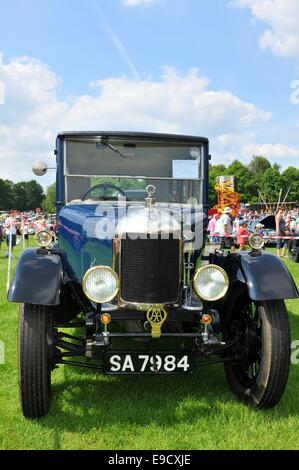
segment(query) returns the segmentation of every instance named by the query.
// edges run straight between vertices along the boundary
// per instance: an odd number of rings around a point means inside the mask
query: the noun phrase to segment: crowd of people
[[[13,251],[16,246],[21,243],[28,246],[30,235],[34,235],[40,231],[46,229],[48,229],[55,232],[56,228],[56,222],[55,217],[44,214],[39,208],[38,210],[25,213],[21,213],[16,211],[11,211],[6,214],[3,213],[0,217],[0,251],[2,246],[3,241],[6,241],[7,250],[6,248],[5,258],[9,256],[9,249]]]
[[[270,234],[266,229],[272,228],[272,235],[276,241],[277,255],[285,258],[290,238],[299,235],[299,207],[292,210],[287,210],[283,207],[278,207],[274,214],[263,210],[248,210],[244,208],[240,209],[236,216],[232,208],[226,207],[222,214],[216,213],[210,216],[208,231],[211,243],[221,243],[232,251],[239,247],[240,251],[246,251],[247,242],[251,234],[258,233],[265,237]],[[272,223],[266,227],[262,222],[270,216],[272,216]]]
[[[275,213],[270,213],[265,210],[249,210],[243,207],[239,211],[236,216],[230,207],[226,207],[222,214],[218,213],[211,214],[208,227],[208,232],[211,242],[217,244],[224,241],[224,246],[234,252],[237,246],[241,251],[245,251],[247,245],[248,239],[252,233],[258,233],[264,236],[268,235],[265,229],[270,227],[265,227],[262,222],[269,216],[273,216],[273,225],[272,223],[273,234],[276,238],[277,255],[280,257],[285,257],[288,246],[288,237],[299,235],[299,207],[292,210],[287,210],[283,207],[279,207]],[[53,215],[44,214],[39,208],[35,211],[24,213],[13,211],[7,214],[0,215],[0,250],[3,241],[6,240],[7,249],[5,256],[8,257],[10,246],[13,251],[15,246],[22,242],[28,245],[30,235],[34,235],[45,228],[55,232],[57,227],[55,216]]]

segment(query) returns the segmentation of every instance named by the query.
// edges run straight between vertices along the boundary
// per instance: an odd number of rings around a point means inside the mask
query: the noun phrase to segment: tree
[[[22,182],[14,185],[13,190],[13,197],[14,209],[16,209],[20,211],[24,211],[27,209],[26,200],[26,195],[25,184],[26,183]]]
[[[56,209],[56,184],[54,184],[47,188],[46,196],[42,205],[42,209],[43,208],[45,212],[52,214],[55,213]]]
[[[266,170],[271,169],[271,164],[265,157],[259,156],[253,156],[251,162],[248,167],[249,170],[255,178],[258,181],[265,172]]]
[[[0,210],[3,211],[7,211],[13,209],[14,205],[13,196],[13,189],[14,185],[11,181],[5,180],[1,180],[0,178]]]
[[[286,194],[290,188],[290,190],[287,203],[288,202],[298,202],[299,200],[299,169],[294,167],[289,167],[283,172],[281,176],[282,184],[284,191]]]
[[[43,201],[45,196],[44,193],[43,187],[38,183],[34,180],[33,180],[26,183],[25,182],[26,204],[26,210],[30,210],[35,209],[41,207]]]
[[[13,200],[14,208],[20,211],[25,211],[35,209],[38,207],[41,207],[44,197],[43,187],[34,180],[27,182],[21,182],[14,185],[12,190],[13,196]]]
[[[264,194],[268,201],[274,202],[278,200],[281,188],[283,187],[283,183],[282,178],[280,173],[277,169],[271,168],[267,169],[260,179],[260,191]]]
[[[258,198],[257,186],[256,181],[253,175],[247,166],[236,159],[227,169],[228,175],[234,176],[235,180],[235,190],[239,193],[241,197],[241,201],[245,203],[250,202],[255,202]]]
[[[281,172],[281,165],[280,164],[276,162],[276,164],[275,162],[272,166],[272,168],[277,170],[277,171]]]
[[[255,156],[249,165],[246,165],[241,162],[236,160],[227,167],[224,165],[210,165],[209,187],[210,207],[217,205],[217,195],[215,190],[216,180],[218,176],[235,176],[235,190],[241,194],[241,202],[246,203],[256,202],[259,200],[258,189],[264,194],[268,202],[277,202],[281,189],[284,189],[284,196],[290,188],[290,192],[288,197],[288,201],[295,202],[299,202],[299,169],[294,167],[289,167],[281,174],[281,167],[277,162],[272,166],[266,158]]]

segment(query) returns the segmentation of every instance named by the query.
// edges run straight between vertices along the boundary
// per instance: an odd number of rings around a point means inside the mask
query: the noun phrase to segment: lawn
[[[299,365],[292,367],[287,392],[278,407],[271,411],[257,412],[238,402],[228,389],[222,366],[216,366],[206,369],[199,369],[193,377],[157,377],[107,378],[93,372],[62,367],[53,373],[53,397],[51,414],[42,420],[30,422],[24,419],[20,410],[18,394],[17,355],[18,306],[6,303],[6,282],[7,262],[4,258],[4,245],[0,254],[0,339],[6,344],[6,365],[0,366],[0,449],[96,449],[131,450],[148,449],[152,450],[233,449],[299,449]],[[287,301],[294,340],[299,339],[299,301]],[[286,261],[291,272],[299,284],[299,266]]]

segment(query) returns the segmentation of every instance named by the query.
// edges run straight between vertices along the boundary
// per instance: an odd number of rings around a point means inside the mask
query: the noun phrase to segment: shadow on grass
[[[54,440],[56,448],[60,448],[61,432],[74,432],[83,434],[93,429],[97,432],[121,432],[126,429],[151,426],[163,428],[183,424],[195,425],[199,418],[207,419],[213,414],[221,414],[222,403],[230,403],[234,400],[227,387],[222,369],[218,367],[198,370],[193,376],[177,377],[162,376],[158,377],[107,377],[93,372],[70,369],[66,367],[63,369],[64,383],[53,384],[53,398],[50,416],[40,422],[43,427],[54,429]]]
[[[244,416],[255,419],[259,422],[277,423],[284,422],[290,418],[299,416],[299,366],[293,366],[287,391],[281,403],[273,410],[262,412],[251,410],[239,402],[231,392],[227,384],[222,366],[216,366],[200,369],[192,376],[182,376],[106,377],[93,371],[63,367],[54,378],[52,406],[49,416],[40,421],[43,427],[53,429],[56,449],[60,447],[60,436],[62,432],[74,432],[83,434],[92,430],[96,432],[133,427],[157,426],[161,428],[180,424],[195,425],[202,419],[211,425],[214,420],[229,420],[233,415],[236,420],[244,420]],[[290,314],[292,323],[298,319],[298,315]]]
[[[108,378],[94,372],[66,367],[62,367],[53,374],[53,387],[52,404],[49,416],[39,421],[40,426],[46,430],[50,430],[54,439],[54,448],[58,449],[62,447],[62,433],[79,433],[83,435],[91,431],[99,438],[101,431],[120,433],[127,429],[151,427],[159,427],[167,432],[167,428],[175,425],[197,426],[201,419],[201,426],[209,426],[212,432],[215,423],[224,427],[231,421],[240,422],[241,427],[248,418],[255,419],[257,423],[266,422],[278,425],[293,417],[297,419],[299,415],[299,365],[293,366],[287,391],[281,403],[273,410],[262,412],[247,410],[246,406],[239,403],[228,387],[222,366],[215,366],[198,370],[193,376],[126,377]],[[289,306],[293,340],[299,340],[299,310],[292,300]],[[19,405],[16,417],[22,417]],[[9,384],[9,378],[5,381]]]

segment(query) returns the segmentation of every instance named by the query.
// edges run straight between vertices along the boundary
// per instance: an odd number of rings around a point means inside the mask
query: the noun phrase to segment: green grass
[[[0,257],[1,290],[0,295],[0,339],[6,343],[6,365],[0,367],[0,449],[98,449],[129,450],[146,449],[154,450],[231,449],[299,449],[298,431],[299,427],[299,365],[292,367],[287,392],[278,407],[271,411],[257,412],[238,402],[227,387],[222,365],[200,370],[192,377],[157,377],[107,378],[93,372],[62,367],[53,373],[53,401],[50,415],[42,420],[30,422],[24,419],[21,413],[18,396],[17,351],[18,306],[6,302],[5,286],[6,282],[7,260],[3,259],[4,251],[3,245]],[[293,338],[299,340],[299,301],[288,301]],[[286,261],[295,278],[299,281],[299,266]]]

